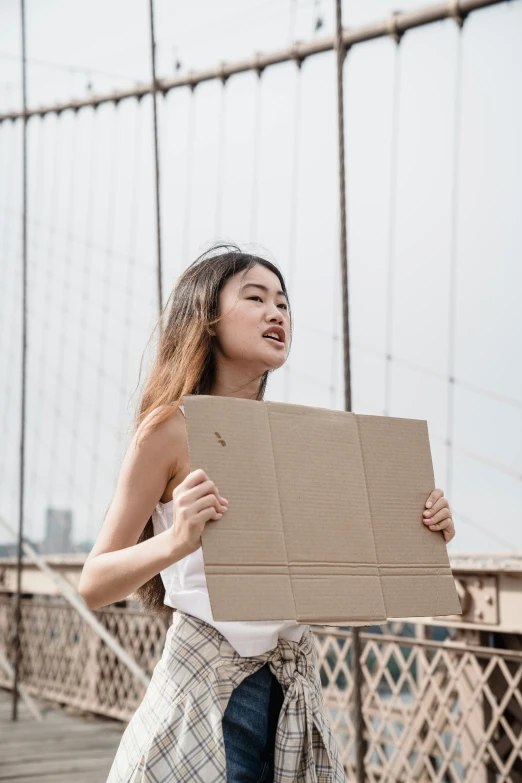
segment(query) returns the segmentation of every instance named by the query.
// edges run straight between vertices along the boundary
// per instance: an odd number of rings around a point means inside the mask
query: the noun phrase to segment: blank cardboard
[[[222,519],[207,523],[202,538],[205,571],[213,617],[217,621],[244,621],[290,619],[311,624],[354,625],[384,622],[390,618],[460,614],[460,606],[442,533],[431,531],[421,522],[426,500],[435,486],[426,420],[365,415],[294,404],[207,395],[185,395],[184,403],[191,469],[202,468],[230,503]]]

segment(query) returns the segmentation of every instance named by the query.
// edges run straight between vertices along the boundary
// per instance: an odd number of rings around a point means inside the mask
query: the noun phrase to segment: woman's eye
[[[254,296],[248,297],[249,300],[253,300],[257,299],[261,301],[262,301],[260,296],[256,295]],[[283,303],[279,306],[281,306],[286,310],[288,310],[288,306],[284,303]]]

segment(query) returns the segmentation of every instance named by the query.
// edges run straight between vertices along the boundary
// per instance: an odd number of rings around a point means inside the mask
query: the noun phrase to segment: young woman
[[[142,701],[123,735],[106,783],[269,783],[343,783],[346,778],[324,706],[316,652],[310,626],[283,619],[270,622],[213,622],[207,591],[200,538],[206,524],[219,524],[229,502],[203,470],[190,471],[182,398],[184,394],[208,394],[262,400],[270,373],[285,364],[291,340],[291,319],[287,291],[281,271],[268,260],[241,252],[236,245],[215,245],[181,274],[164,309],[165,321],[155,361],[139,407],[134,435],[123,461],[115,494],[94,547],[85,563],[79,590],[90,609],[99,608],[136,592],[148,610],[173,614],[162,655]],[[434,490],[427,502],[425,523],[433,530],[443,530],[447,541],[454,535],[449,508],[441,490]]]

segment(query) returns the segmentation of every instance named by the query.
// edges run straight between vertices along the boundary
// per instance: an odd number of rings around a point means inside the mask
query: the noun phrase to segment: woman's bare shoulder
[[[135,544],[160,498],[164,497],[165,491],[174,476],[185,463],[186,445],[186,434],[182,412],[172,409],[163,421],[157,421],[156,426],[150,426],[159,410],[150,412],[137,429],[127,449],[120,470],[115,493],[89,559],[103,552],[114,551]]]
[[[179,459],[184,460],[186,449],[186,429],[184,416],[181,410],[170,405],[161,405],[149,412],[137,429],[134,438],[137,445],[145,439],[148,440],[153,449],[158,448],[172,456],[174,469]]]

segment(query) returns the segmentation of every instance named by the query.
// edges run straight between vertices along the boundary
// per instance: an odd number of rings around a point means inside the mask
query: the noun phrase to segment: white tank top
[[[164,603],[170,607],[179,609],[203,620],[215,627],[230,643],[241,656],[253,656],[261,654],[274,648],[280,638],[299,642],[305,627],[294,620],[258,621],[241,621],[219,622],[213,620],[204,569],[203,551],[201,545],[196,551],[169,566],[160,572],[165,589]],[[173,523],[173,500],[166,503],[159,502],[153,511],[152,516],[154,534],[158,534],[169,528]],[[179,406],[184,415],[184,405]]]

